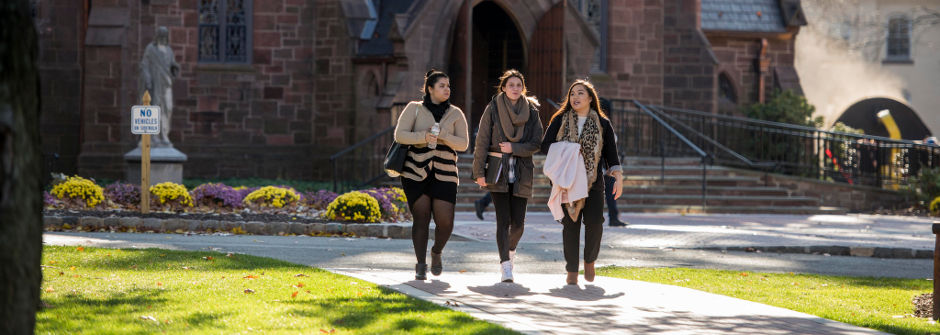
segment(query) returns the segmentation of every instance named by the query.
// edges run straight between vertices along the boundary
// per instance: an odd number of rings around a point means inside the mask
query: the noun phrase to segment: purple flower
[[[404,216],[407,205],[397,200],[399,196],[397,191],[395,189],[383,187],[360,191],[367,194],[368,194],[377,200],[380,206],[383,218],[387,219],[391,221],[396,221]]]
[[[330,191],[324,190],[320,190],[316,192],[306,192],[302,194],[302,201],[306,204],[312,208],[320,210],[325,210],[328,205],[335,199],[338,197],[338,194]]]
[[[221,183],[208,183],[197,186],[191,193],[195,205],[205,205],[210,206],[214,205],[222,207],[236,208],[240,208],[245,195],[251,192],[242,192],[246,190],[237,190],[231,187]]]
[[[43,194],[44,206],[54,206],[56,202],[56,198],[49,193],[50,192],[44,191],[43,190]]]
[[[104,191],[104,195],[113,202],[126,207],[139,205],[141,200],[140,190],[140,186],[135,184],[123,183],[115,182],[105,187]]]

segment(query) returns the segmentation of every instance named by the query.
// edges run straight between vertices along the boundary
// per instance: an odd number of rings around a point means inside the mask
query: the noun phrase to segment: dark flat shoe
[[[611,221],[609,224],[610,227],[624,227],[628,225],[628,224],[618,220],[616,221]]]
[[[480,220],[484,220],[483,213],[485,209],[483,205],[480,201],[481,200],[478,200],[474,201],[475,205],[475,213],[478,219]]]
[[[416,271],[415,279],[418,280],[426,280],[427,278],[427,274],[426,276],[427,270],[427,264],[422,264],[420,263],[415,265],[417,266],[415,267]]]
[[[440,253],[434,253],[432,250],[431,254],[432,258],[431,267],[431,272],[434,276],[438,276],[441,275],[443,267],[442,264],[442,254]]]

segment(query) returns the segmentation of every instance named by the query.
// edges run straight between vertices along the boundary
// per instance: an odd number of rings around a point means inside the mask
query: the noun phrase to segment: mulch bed
[[[94,210],[75,210],[47,209],[42,213],[48,216],[87,216],[104,218],[111,217],[133,217],[166,219],[173,218],[193,220],[245,221],[276,222],[321,223],[331,222],[325,219],[300,215],[261,213],[246,213],[248,212],[219,214],[220,213],[179,213],[153,212],[145,214],[135,211],[109,210],[110,211]]]
[[[922,318],[928,318],[932,317],[933,309],[933,293],[928,293],[916,296],[911,300],[914,305],[914,316]]]

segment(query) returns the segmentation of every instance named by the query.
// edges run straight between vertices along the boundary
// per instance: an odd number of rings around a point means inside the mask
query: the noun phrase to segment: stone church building
[[[392,125],[399,104],[419,98],[423,74],[432,67],[450,73],[453,103],[462,108],[474,127],[502,70],[513,67],[525,73],[529,90],[543,101],[542,120],[553,112],[546,101],[560,101],[568,84],[576,78],[590,78],[603,97],[723,113],[735,113],[738,107],[760,101],[776,88],[801,91],[794,67],[794,39],[805,21],[799,0],[216,0],[33,0],[33,12],[40,37],[43,147],[49,170],[95,177],[122,178],[125,165],[123,154],[136,147],[136,137],[130,133],[130,106],[141,103],[138,94],[139,61],[157,26],[168,27],[170,45],[182,70],[173,85],[174,109],[170,141],[189,157],[184,169],[186,178],[256,177],[302,179],[329,179],[328,156]]]

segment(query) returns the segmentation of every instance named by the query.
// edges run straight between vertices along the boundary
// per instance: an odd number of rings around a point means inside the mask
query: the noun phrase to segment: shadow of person
[[[452,287],[449,283],[435,279],[432,279],[428,281],[415,280],[411,280],[403,283],[404,284],[428,293],[436,295],[447,294],[452,294],[457,292],[449,289]]]
[[[606,291],[602,287],[593,285],[585,285],[583,288],[578,285],[566,285],[559,288],[550,289],[547,295],[579,301],[595,301],[618,298],[626,294],[623,292],[619,292],[615,294],[606,294]]]
[[[513,299],[522,296],[530,296],[535,294],[529,288],[516,283],[501,283],[503,282],[488,286],[472,286],[468,287],[468,290],[479,294],[502,298],[508,298]]]

